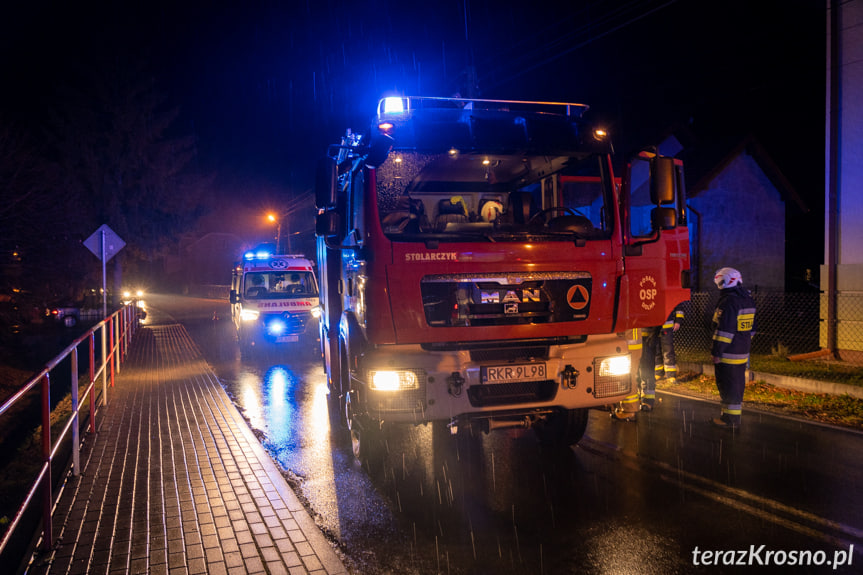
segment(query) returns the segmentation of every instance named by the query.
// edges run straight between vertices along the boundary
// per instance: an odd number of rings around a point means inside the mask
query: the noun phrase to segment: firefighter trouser
[[[739,425],[741,421],[742,409],[742,404],[746,381],[747,364],[733,364],[719,363],[714,366],[717,386],[721,401],[721,419],[735,425]]]
[[[658,337],[658,343],[656,347],[655,360],[655,371],[656,375],[664,374],[666,378],[676,378],[678,369],[676,362],[676,356],[674,346],[674,332],[673,328],[662,329]]]
[[[655,369],[656,355],[659,344],[660,327],[643,329],[643,343],[641,361],[638,369],[642,392],[641,393],[643,403],[647,403],[652,408],[655,401]]]

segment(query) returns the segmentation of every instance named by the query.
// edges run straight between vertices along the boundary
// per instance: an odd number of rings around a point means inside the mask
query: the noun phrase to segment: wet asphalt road
[[[241,360],[226,302],[171,296],[152,296],[148,302],[184,324],[222,381],[225,388],[324,531],[344,550],[346,562],[356,573],[513,573],[536,574],[587,573],[723,573],[750,572],[863,573],[863,494],[858,487],[863,473],[863,434],[753,412],[745,413],[744,428],[736,433],[710,428],[705,421],[718,413],[718,405],[663,393],[660,408],[632,423],[613,423],[606,412],[592,411],[586,437],[573,449],[542,451],[530,431],[508,430],[475,437],[454,437],[435,425],[402,428],[389,435],[387,460],[370,470],[354,461],[346,431],[330,427],[321,359],[307,352],[280,348]]]

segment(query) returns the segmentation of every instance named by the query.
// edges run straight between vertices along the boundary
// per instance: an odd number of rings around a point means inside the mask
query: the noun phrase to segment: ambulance
[[[243,259],[234,266],[230,294],[232,320],[236,328],[241,351],[245,355],[260,347],[287,344],[310,351],[320,351],[318,336],[319,332],[318,320],[320,313],[318,283],[315,275],[313,262],[302,255],[275,255],[266,250],[253,250],[243,254]]]

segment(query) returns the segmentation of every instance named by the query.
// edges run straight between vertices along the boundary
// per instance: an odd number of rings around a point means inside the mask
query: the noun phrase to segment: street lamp
[[[277,223],[277,230],[275,240],[276,238],[276,248],[275,253],[279,254],[281,231],[281,219],[272,213],[267,214],[267,219],[271,222]]]
[[[276,241],[276,253],[281,253],[280,249],[281,231],[282,219],[287,217],[291,212],[288,212],[278,215],[271,212],[267,214],[267,220],[277,224]],[[291,246],[291,234],[288,232],[287,243],[287,252],[290,253],[292,249]]]

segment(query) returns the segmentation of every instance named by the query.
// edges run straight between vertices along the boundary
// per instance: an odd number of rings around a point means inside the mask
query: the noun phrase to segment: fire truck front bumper
[[[366,411],[373,417],[391,421],[418,422],[469,417],[487,418],[500,413],[514,418],[521,414],[547,413],[554,410],[599,407],[615,403],[632,393],[635,383],[633,360],[619,337],[611,336],[595,336],[586,344],[552,347],[543,359],[485,359],[482,354],[465,350],[443,353],[426,351],[417,346],[402,346],[384,351],[379,348],[365,358],[360,380],[354,382]]]

